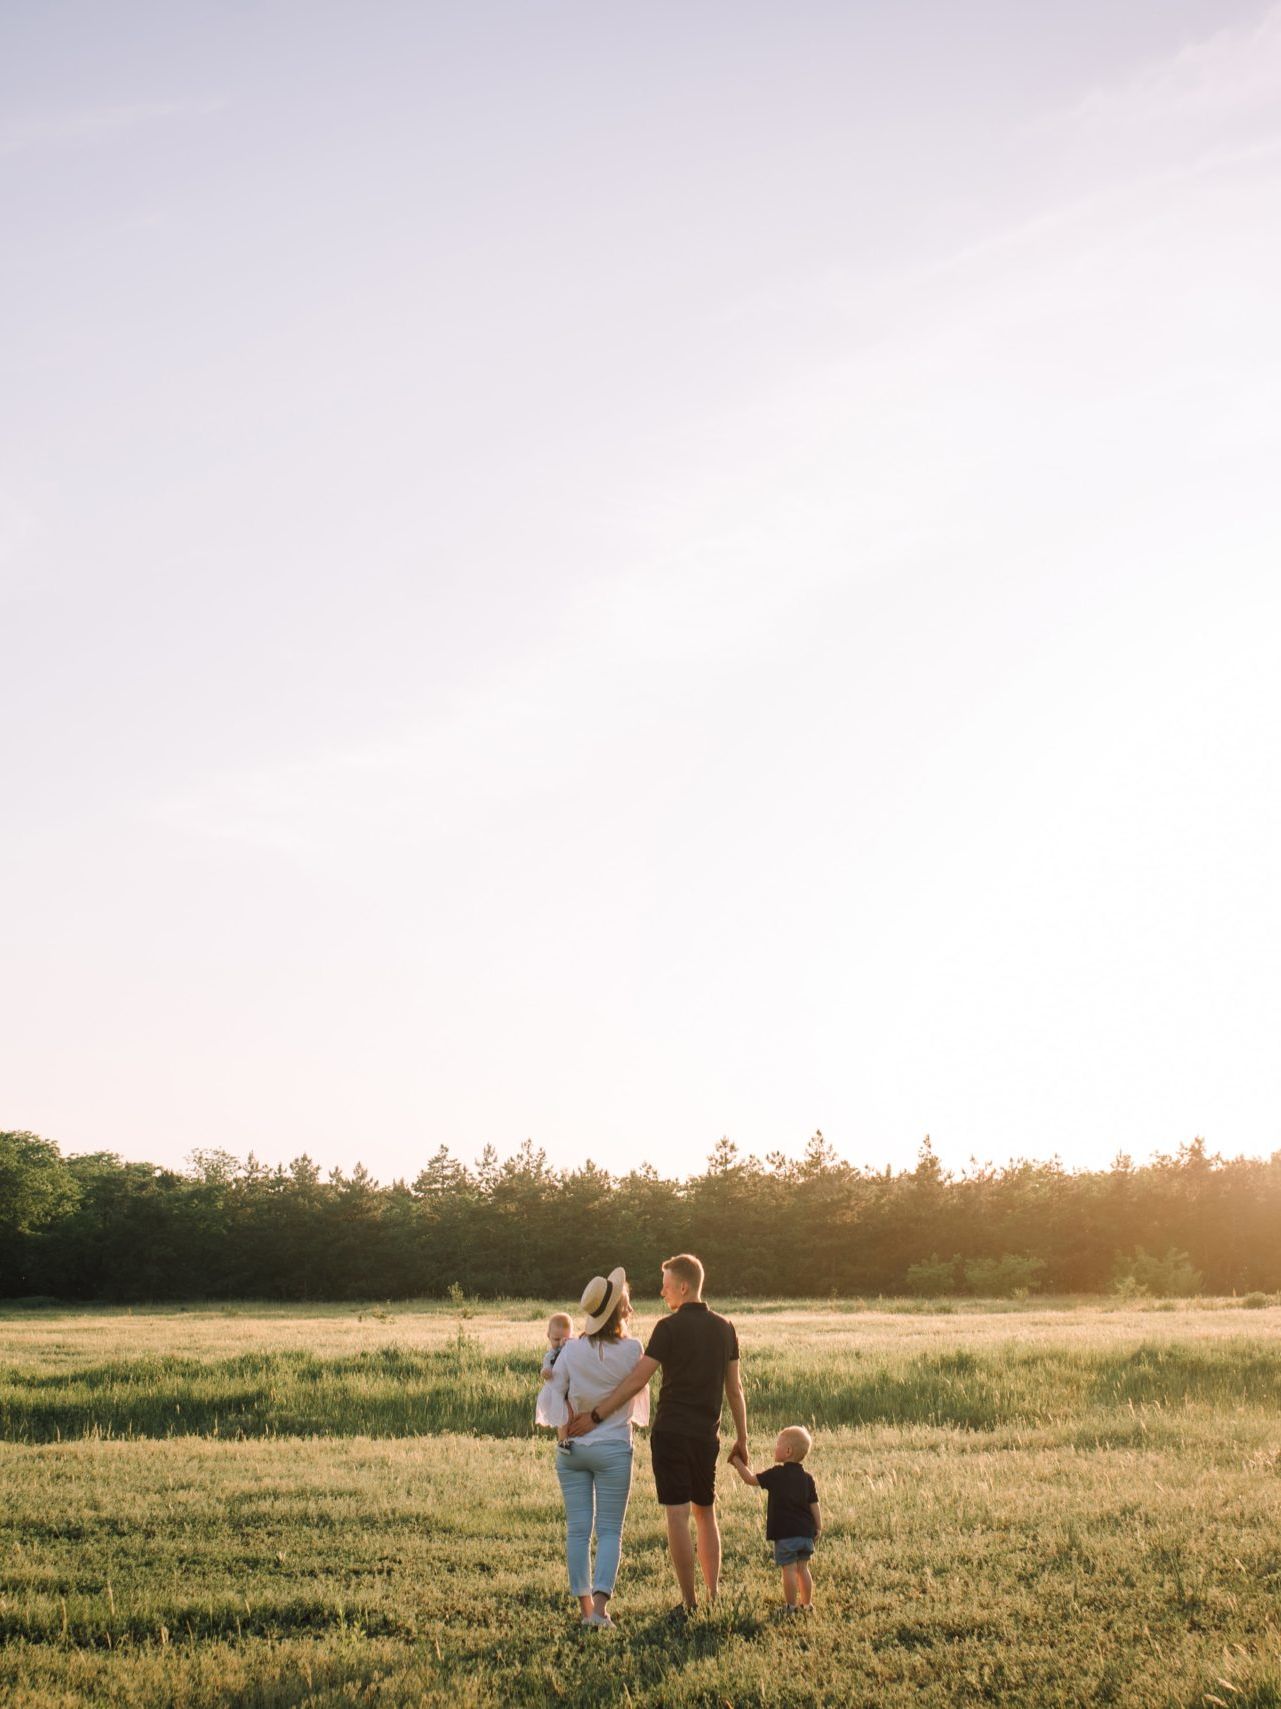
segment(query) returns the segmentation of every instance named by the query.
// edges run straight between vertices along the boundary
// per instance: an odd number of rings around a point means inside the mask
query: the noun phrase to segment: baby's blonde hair
[[[798,1462],[803,1461],[812,1446],[812,1436],[805,1427],[798,1425],[784,1428],[780,1433],[780,1440],[790,1449],[792,1459]]]
[[[570,1315],[564,1312],[556,1312],[551,1315],[548,1321],[548,1330],[550,1331],[555,1328],[562,1328],[568,1332],[572,1332],[573,1321]]]

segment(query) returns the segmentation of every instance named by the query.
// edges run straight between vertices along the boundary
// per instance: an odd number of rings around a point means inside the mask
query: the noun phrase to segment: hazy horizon
[[[916,1154],[893,1161],[875,1155],[849,1156],[830,1146],[836,1163],[849,1165],[864,1174],[909,1173],[917,1167],[926,1142],[950,1180],[972,1179],[982,1171],[1059,1166],[1067,1174],[1111,1173],[1122,1162],[1138,1171],[1167,1160],[1177,1163],[1200,1142],[1211,1162],[1270,1162],[1281,1150],[1220,1153],[1197,1136],[1165,1151],[1158,1149],[1143,1157],[1121,1152],[1100,1163],[1071,1163],[1053,1154],[1000,1157],[974,1155],[952,1163],[940,1156],[931,1136],[925,1134]],[[593,1156],[555,1160],[528,1138],[506,1150],[486,1144],[469,1156],[461,1155],[446,1141],[417,1157],[405,1147],[403,1164],[392,1174],[369,1173],[378,1187],[389,1187],[399,1180],[410,1186],[442,1148],[471,1172],[484,1162],[484,1152],[492,1151],[496,1165],[518,1160],[527,1147],[556,1173],[571,1173],[594,1166],[617,1180],[653,1164],[645,1151],[611,1168]],[[177,1163],[158,1165],[182,1174],[199,1175],[204,1168],[219,1168],[227,1156],[243,1168],[253,1163],[270,1170],[308,1159],[326,1176],[336,1169],[346,1177],[365,1162],[359,1154],[321,1164],[305,1150],[286,1157],[276,1148],[269,1158],[252,1152],[236,1154],[216,1146],[198,1147]],[[756,1162],[769,1172],[777,1158],[797,1163],[808,1149],[809,1141],[752,1152],[739,1146],[737,1162]],[[684,1183],[704,1175],[721,1140],[708,1145],[705,1154],[688,1164],[656,1170],[662,1179]],[[72,1152],[60,1146],[63,1158],[97,1155],[107,1147]],[[122,1162],[156,1163],[135,1150],[121,1157]]]
[[[553,1163],[692,1174],[723,1134],[747,1152],[800,1152],[817,1127],[843,1157],[909,1167],[926,1132],[945,1165],[1059,1155],[1070,1169],[1206,1142],[1212,1153],[1267,1155],[1281,1146],[1281,846],[1278,504],[1281,253],[1281,5],[1242,0],[1096,0],[1052,14],[1006,1],[600,7],[272,4],[251,8],[11,4],[0,19],[0,184],[10,233],[0,475],[0,633],[4,634],[0,1125],[174,1167],[198,1147],[405,1175],[443,1144],[464,1161],[531,1140]]]

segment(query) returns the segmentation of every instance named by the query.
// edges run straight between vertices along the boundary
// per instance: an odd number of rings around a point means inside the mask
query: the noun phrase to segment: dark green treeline
[[[859,1295],[964,1292],[1273,1292],[1281,1289],[1281,1151],[1266,1159],[1213,1157],[1200,1139],[1140,1167],[1122,1155],[1107,1171],[1066,1171],[1055,1162],[973,1166],[958,1177],[943,1171],[927,1140],[913,1170],[863,1170],[840,1159],[817,1133],[799,1161],[773,1154],[762,1162],[722,1139],[697,1177],[669,1180],[647,1166],[616,1177],[592,1165],[556,1172],[529,1142],[505,1161],[488,1148],[473,1169],[439,1149],[413,1181],[379,1185],[363,1167],[323,1175],[306,1156],[277,1169],[217,1152],[194,1153],[188,1171],[177,1172],[100,1153],[62,1158],[55,1144],[27,1133],[0,1133],[0,1296],[122,1301],[248,1297],[289,1300],[430,1297],[460,1289],[469,1295],[574,1298],[590,1273],[622,1262],[633,1276],[655,1280],[660,1259],[682,1249],[701,1254],[715,1295]]]

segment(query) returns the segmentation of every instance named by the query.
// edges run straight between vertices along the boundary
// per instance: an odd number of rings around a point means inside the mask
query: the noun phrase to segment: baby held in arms
[[[555,1312],[548,1320],[546,1335],[548,1347],[542,1361],[540,1390],[536,1404],[535,1423],[555,1427],[564,1422],[564,1402],[550,1393],[546,1385],[550,1382],[556,1362],[562,1350],[573,1335],[573,1320],[566,1312]],[[556,1417],[549,1416],[553,1411],[557,1413]]]

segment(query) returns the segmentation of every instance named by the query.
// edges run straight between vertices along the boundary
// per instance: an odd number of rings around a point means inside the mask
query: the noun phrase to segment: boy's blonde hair
[[[793,1461],[802,1462],[812,1447],[812,1436],[806,1427],[798,1425],[784,1428],[780,1433],[780,1440],[789,1448]]]
[[[572,1317],[566,1312],[556,1312],[550,1315],[547,1326],[549,1331],[555,1328],[563,1328],[572,1333],[573,1323]]]
[[[680,1282],[685,1282],[693,1293],[700,1294],[705,1280],[704,1266],[696,1256],[686,1253],[673,1256],[663,1261],[661,1268],[671,1274]]]

